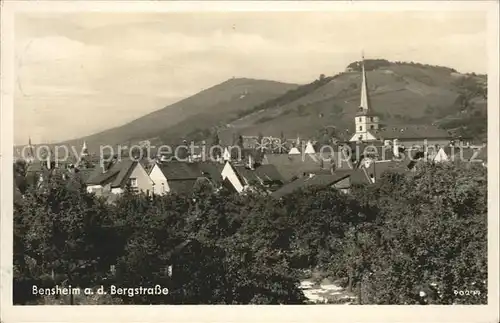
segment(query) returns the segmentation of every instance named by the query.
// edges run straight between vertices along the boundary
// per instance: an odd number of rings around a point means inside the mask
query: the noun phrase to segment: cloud
[[[277,80],[294,83],[306,83],[321,74],[332,75],[344,69],[347,64],[359,58],[362,48],[368,57],[413,61],[450,66],[460,70],[484,72],[486,68],[486,21],[481,13],[366,13],[293,13],[207,13],[195,15],[191,13],[127,14],[98,13],[21,15],[16,18],[16,43],[18,87],[16,94],[16,141],[27,137],[26,132],[43,123],[44,115],[59,127],[46,127],[43,135],[46,140],[65,139],[69,136],[81,135],[116,126],[221,82],[234,76]],[[73,120],[63,122],[70,108]]]

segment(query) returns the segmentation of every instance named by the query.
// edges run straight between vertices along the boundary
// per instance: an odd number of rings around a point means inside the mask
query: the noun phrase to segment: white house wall
[[[241,193],[244,189],[244,188],[237,175],[233,168],[229,162],[227,162],[224,167],[221,173],[222,178],[223,180],[227,179],[233,186],[238,193]]]
[[[152,180],[155,185],[154,186],[154,194],[163,195],[171,191],[169,187],[167,178],[166,178],[158,165],[156,164],[151,171],[149,175],[150,179]]]
[[[137,180],[137,187],[140,191],[153,193],[153,182],[145,169],[141,164],[142,163],[136,163],[136,165],[132,172],[130,176],[130,178],[136,178]]]

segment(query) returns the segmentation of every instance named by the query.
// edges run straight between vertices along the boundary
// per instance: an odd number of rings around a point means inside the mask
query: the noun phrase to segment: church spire
[[[360,108],[362,108],[366,113],[370,109],[369,102],[367,84],[365,67],[364,66],[364,54],[363,54],[361,63],[362,71],[361,95],[360,104]]]
[[[83,143],[82,152],[82,156],[88,156],[88,150],[85,140]]]

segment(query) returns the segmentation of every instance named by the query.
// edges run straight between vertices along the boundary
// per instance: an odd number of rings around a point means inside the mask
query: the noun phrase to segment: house
[[[434,156],[433,161],[438,162],[458,161],[467,162],[479,161],[482,162],[482,159],[478,158],[482,150],[486,151],[486,148],[474,148],[470,147],[450,146],[442,147],[438,150],[436,155]],[[484,153],[481,154],[484,155]]]
[[[292,147],[288,153],[290,155],[299,155],[301,154],[300,151],[297,147]]]
[[[169,193],[188,193],[192,192],[196,184],[204,181],[209,184],[215,189],[221,188],[223,182],[221,174],[224,166],[223,164],[212,162],[186,162],[172,161],[165,163],[158,163],[154,165],[149,173],[150,178],[153,182],[154,194],[161,195]]]
[[[153,182],[149,176],[142,163],[131,159],[125,159],[123,160],[115,160],[108,165],[104,165],[103,167],[96,167],[91,175],[88,176],[87,183],[87,191],[95,193],[98,195],[116,194],[120,194],[124,192],[125,188],[129,185],[133,191],[146,193],[148,195],[153,192]]]
[[[314,148],[313,143],[310,141],[308,141],[305,148],[304,153],[307,154],[315,154],[316,152]]]
[[[391,160],[400,157],[401,153],[405,150],[396,143],[390,144],[385,143],[385,146],[382,142],[374,141],[370,143],[358,142],[352,142],[347,144],[342,147],[342,150],[346,156],[350,156],[350,159],[353,164],[357,165],[365,159],[380,160]]]
[[[433,125],[396,125],[391,127],[387,127],[377,132],[376,135],[379,140],[388,141],[392,141],[397,140],[400,146],[409,147],[418,146],[422,147],[426,145],[429,146],[437,145],[441,146],[445,146],[449,145],[453,138],[448,132]]]
[[[258,166],[250,164],[244,165],[238,165],[227,162],[224,167],[221,174],[225,186],[239,193],[240,193],[256,185],[259,185],[271,191],[275,190],[279,187],[283,185],[285,181],[274,165],[267,164]]]
[[[408,162],[406,161],[385,160],[381,161],[371,160],[366,160],[360,165],[360,169],[363,169],[367,177],[369,178],[370,182],[374,183],[381,178],[383,174],[389,171],[399,173],[405,173],[409,171]]]
[[[196,182],[203,175],[197,163],[194,163],[175,161],[160,163],[155,164],[150,171],[149,176],[154,184],[154,194],[161,195],[173,192],[178,193],[187,193],[191,192]]]
[[[336,188],[340,190],[345,193],[348,193],[350,189],[350,175],[346,173],[341,174],[311,174],[302,178],[293,181],[283,186],[271,194],[271,196],[278,199],[283,197],[287,195],[298,191],[304,189],[314,187],[322,188],[331,187]]]

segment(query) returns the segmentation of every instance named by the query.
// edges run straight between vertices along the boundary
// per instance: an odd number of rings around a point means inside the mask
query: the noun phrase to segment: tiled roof
[[[263,165],[259,166],[254,169],[250,169],[245,166],[232,166],[236,172],[240,177],[245,179],[247,183],[249,182],[256,181],[260,183],[279,182],[284,183],[285,181],[274,165],[266,164],[268,165]]]
[[[278,154],[269,154],[264,156],[262,164],[265,165],[269,164],[274,165],[285,181],[290,181],[292,178],[301,176],[304,173],[314,173],[323,170],[329,170],[334,163],[337,169],[348,169],[352,168],[352,164],[344,159],[339,158],[340,151],[333,154],[326,154],[320,155],[319,153],[313,154],[296,155]]]
[[[373,183],[370,180],[368,175],[365,169],[361,168],[356,168],[358,169],[348,170],[336,170],[333,174],[340,176],[344,175],[348,175],[350,177],[350,181],[351,185],[369,184]]]
[[[334,184],[350,176],[346,173],[342,174],[338,174],[328,174],[314,175],[311,177],[308,176],[303,178],[298,179],[285,185],[276,191],[271,194],[272,197],[279,198],[292,193],[298,190],[310,187],[326,187]]]
[[[126,159],[119,162],[120,166],[120,170],[117,176],[113,182],[112,181],[111,187],[123,187],[126,183],[135,167],[137,166],[138,162],[135,161],[130,159]]]
[[[212,183],[219,185],[222,181],[222,171],[225,165],[218,163],[204,162],[200,162],[198,165],[199,169],[201,170],[202,176],[207,177],[212,181]]]
[[[169,182],[171,180],[184,179],[195,179],[202,175],[200,168],[198,167],[198,163],[191,163],[183,162],[174,161],[168,162],[158,164],[161,170]]]
[[[368,176],[374,175],[376,180],[381,178],[384,173],[390,171],[399,173],[403,173],[409,170],[407,162],[389,161],[377,161],[372,163],[368,168],[365,168]]]
[[[198,179],[196,178],[194,179],[189,179],[171,180],[167,181],[171,191],[172,192],[179,194],[187,194],[192,192],[195,184],[196,183]]]
[[[95,167],[93,173],[88,176],[87,184],[94,185],[105,185],[111,182],[111,187],[119,187],[123,186],[133,170],[137,163],[136,161],[127,158],[117,162],[110,167],[107,171],[103,173],[101,167]]]
[[[89,185],[105,185],[108,183],[112,182],[114,179],[118,174],[120,170],[116,165],[113,165],[108,171],[104,172],[102,170],[100,166],[95,167],[94,170],[89,176],[86,183]]]
[[[397,126],[388,127],[382,130],[374,132],[375,136],[384,140],[401,139],[451,139],[450,134],[446,130],[440,129],[435,126],[431,125],[395,125]]]

